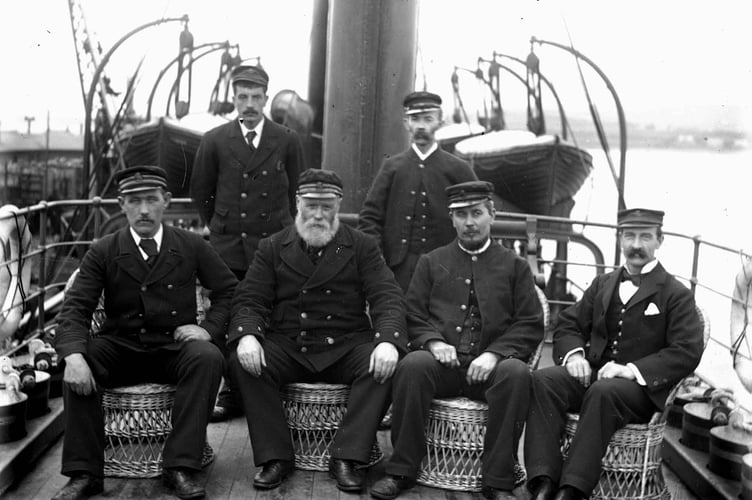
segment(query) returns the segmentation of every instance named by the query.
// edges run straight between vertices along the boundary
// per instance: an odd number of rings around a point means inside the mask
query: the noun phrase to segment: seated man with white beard
[[[379,424],[389,405],[391,381],[400,354],[406,351],[407,341],[403,293],[386,264],[374,239],[355,229],[339,223],[338,213],[343,193],[341,180],[334,171],[308,169],[300,175],[296,198],[297,214],[295,224],[261,241],[245,278],[237,287],[232,306],[232,316],[228,334],[230,373],[239,390],[248,424],[255,464],[262,467],[253,479],[256,489],[276,488],[294,468],[293,446],[279,394],[280,387],[288,383],[319,381],[351,385],[347,412],[329,450],[332,458],[328,469],[340,490],[357,492],[363,489],[362,465],[367,463]]]

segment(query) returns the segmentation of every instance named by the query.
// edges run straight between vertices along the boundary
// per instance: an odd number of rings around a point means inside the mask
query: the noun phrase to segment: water
[[[752,213],[748,200],[752,185],[752,149],[720,152],[711,150],[633,149],[628,152],[625,193],[626,207],[641,207],[665,210],[664,230],[691,236],[699,235],[705,240],[750,253],[752,249],[752,228],[749,222]],[[726,386],[732,388],[748,408],[752,408],[752,397],[741,388],[731,367],[731,358],[728,351],[730,299],[719,294],[731,295],[735,276],[741,268],[741,256],[703,246],[700,253],[699,282],[715,291],[697,287],[696,300],[710,316],[712,338],[697,372],[717,387]],[[615,223],[617,207],[616,189],[603,151],[592,151],[595,165],[594,173],[577,194],[571,218],[602,222]],[[668,235],[656,255],[667,269],[688,284],[692,269],[692,242]],[[603,250],[607,265],[613,263],[614,253],[613,231],[586,229],[585,235],[597,242]],[[592,276],[592,270],[570,268],[570,275],[580,286],[587,286]],[[569,257],[588,259],[588,253],[574,248]],[[579,297],[580,292],[573,288],[573,293]]]

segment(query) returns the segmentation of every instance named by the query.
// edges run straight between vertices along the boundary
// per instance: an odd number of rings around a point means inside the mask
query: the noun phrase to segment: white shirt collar
[[[142,238],[136,233],[132,227],[129,227],[130,233],[143,258],[146,260],[148,256],[139,245]],[[157,250],[160,251],[163,237],[163,227],[161,223],[156,233],[153,237],[157,245]]]
[[[413,150],[419,158],[421,161],[425,161],[432,153],[438,149],[438,145],[435,141],[425,154],[421,152],[419,148],[417,147],[415,143],[411,144]]]
[[[460,240],[459,239],[457,240],[459,248],[464,252],[470,255],[478,255],[486,251],[490,246],[491,242],[491,238],[489,237],[485,244],[480,248],[476,250],[469,250],[463,247]]]
[[[644,275],[652,271],[658,264],[658,259],[653,259],[653,260],[644,265],[641,270],[640,275]],[[626,271],[627,273],[631,274],[627,268],[626,265],[622,266]]]
[[[242,135],[247,142],[246,136],[247,132],[253,131],[257,132],[253,140],[253,147],[258,148],[265,120],[265,118],[262,114],[262,117],[258,124],[252,129],[248,129],[242,124],[242,119],[238,118],[238,124],[241,130]]]

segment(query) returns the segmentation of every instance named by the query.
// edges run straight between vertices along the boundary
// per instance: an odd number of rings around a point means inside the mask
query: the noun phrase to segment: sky
[[[494,50],[522,58],[528,53],[530,36],[566,44],[570,43],[602,68],[620,95],[629,121],[665,126],[692,125],[725,126],[752,130],[752,101],[748,98],[752,83],[752,59],[746,53],[752,42],[744,0],[697,1],[605,0],[419,0],[419,40],[417,84],[440,93],[449,106],[453,100],[449,80],[454,65],[473,68],[478,57],[490,57]],[[161,17],[191,16],[189,26],[196,44],[223,41],[239,44],[242,57],[260,56],[271,77],[269,93],[291,87],[304,97],[307,93],[309,48],[312,2],[305,0],[211,0],[81,0],[91,33],[107,51],[120,37],[135,27]],[[66,0],[3,0],[0,6],[0,64],[3,74],[0,96],[0,130],[26,130],[25,116],[34,117],[30,131],[43,132],[48,111],[52,128],[79,131],[84,109]],[[167,23],[134,36],[117,50],[106,69],[116,90],[122,90],[130,74],[143,56],[142,78],[136,96],[137,108],[143,105],[159,70],[177,54],[181,23]],[[558,48],[537,47],[542,70],[566,99],[567,113],[573,116],[586,112],[584,94],[573,58]],[[204,111],[219,67],[219,55],[205,57],[194,70],[193,111]],[[589,90],[605,121],[615,116],[609,93],[588,67],[583,68]],[[510,80],[506,85],[510,103],[524,103],[524,88]],[[477,83],[464,77],[460,86],[471,94]],[[167,90],[156,98],[163,110]]]

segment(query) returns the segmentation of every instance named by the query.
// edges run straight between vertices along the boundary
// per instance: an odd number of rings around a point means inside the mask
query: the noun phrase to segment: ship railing
[[[25,313],[19,327],[22,334],[12,345],[0,345],[0,353],[6,354],[24,347],[26,343],[54,327],[54,319],[49,317],[59,306],[62,300],[62,290],[71,272],[76,268],[88,245],[93,241],[127,223],[115,199],[95,198],[88,200],[66,200],[43,202],[18,210],[17,215],[30,220],[33,235],[31,248],[20,258],[32,261],[32,290],[24,290]],[[606,264],[602,249],[616,244],[616,228],[614,224],[568,218],[504,212],[498,212],[491,233],[528,260],[537,282],[550,297],[553,319],[556,308],[560,309],[573,302],[594,277],[618,266],[619,262]],[[727,293],[732,289],[734,277],[741,267],[735,264],[737,259],[745,260],[751,256],[740,250],[676,232],[664,231],[666,239],[658,255],[669,271],[688,285],[704,307],[708,308],[715,325],[729,325],[727,312],[733,298]],[[47,232],[50,215],[79,206],[88,207],[89,216],[84,227],[92,227],[91,236],[85,237],[87,231],[81,231],[67,241],[60,241],[56,235]],[[202,231],[198,216],[189,198],[175,198],[165,213],[167,222]],[[727,353],[731,345],[727,329],[717,327],[711,340]],[[357,225],[357,214],[340,214],[343,223]],[[666,258],[663,254],[676,246],[685,247],[673,257]],[[11,268],[17,260],[11,259],[0,264]],[[718,262],[726,265],[722,273],[718,268]],[[698,275],[704,273],[702,282]]]

